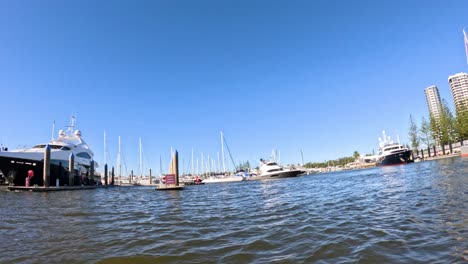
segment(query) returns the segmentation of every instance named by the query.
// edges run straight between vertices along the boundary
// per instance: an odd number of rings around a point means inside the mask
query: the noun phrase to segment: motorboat
[[[27,177],[29,177],[31,186],[35,185],[44,186],[43,174],[44,153],[47,145],[50,149],[50,184],[55,186],[57,178],[60,186],[69,185],[69,179],[68,174],[70,153],[74,154],[74,185],[90,184],[87,180],[87,175],[89,175],[90,166],[94,155],[92,151],[82,137],[81,130],[74,130],[75,126],[75,119],[72,117],[71,125],[65,130],[59,130],[58,138],[50,140],[48,143],[35,145],[31,148],[20,149],[9,151],[0,151],[0,170],[10,184],[18,186],[25,186]],[[98,164],[94,161],[94,168],[98,168]]]
[[[266,161],[262,159],[261,158],[259,169],[258,169],[256,174],[254,174],[249,178],[252,180],[270,179],[281,178],[297,177],[298,176],[305,173],[305,171],[293,168],[286,169],[278,164],[276,161]]]
[[[381,166],[403,164],[413,162],[412,157],[412,151],[408,147],[404,146],[399,143],[393,142],[390,137],[385,134],[385,131],[382,131],[383,138],[379,138],[379,153],[377,157],[377,165]]]

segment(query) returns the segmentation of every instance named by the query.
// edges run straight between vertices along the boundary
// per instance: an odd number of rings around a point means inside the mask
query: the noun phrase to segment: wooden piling
[[[112,167],[111,174],[111,185],[114,185],[114,175],[115,177],[114,172],[114,167]]]
[[[50,185],[50,162],[51,150],[49,145],[46,145],[44,152],[44,158],[43,175],[44,187],[49,187]]]
[[[431,157],[431,153],[429,145],[427,151],[428,149],[428,157]]]
[[[453,142],[449,141],[449,148],[450,154],[453,154],[453,150],[452,143]]]
[[[150,168],[149,171],[149,184],[152,185],[152,172]]]
[[[421,152],[422,160],[424,160],[424,149],[421,149]]]
[[[108,167],[106,163],[104,166],[104,178],[105,184],[107,187],[108,183]]]
[[[178,153],[179,152],[175,151],[170,165],[170,174],[166,175],[165,175],[164,179],[165,179],[164,183],[159,183],[157,186],[156,190],[182,190],[184,189],[184,185],[180,185],[179,180],[178,158]]]
[[[90,183],[92,178],[93,180],[94,178],[94,160],[91,160],[90,163],[90,172],[88,176],[88,179]]]
[[[433,155],[434,157],[437,156],[436,146],[434,144],[433,146]]]
[[[445,155],[445,144],[442,144],[442,155]]]
[[[179,186],[179,170],[178,155],[178,151],[176,150],[174,154],[174,162],[175,170],[176,182],[176,186]]]
[[[74,155],[72,152],[69,156],[69,186],[74,186]]]

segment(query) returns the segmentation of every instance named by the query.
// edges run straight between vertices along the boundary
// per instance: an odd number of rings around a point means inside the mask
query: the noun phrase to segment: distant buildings
[[[433,85],[425,89],[425,91],[426,99],[430,115],[437,119],[440,118],[442,111],[442,107],[441,100],[437,86]]]
[[[466,73],[459,73],[448,77],[448,80],[451,90],[455,106],[456,112],[459,113],[463,110],[467,110],[468,108],[468,74]]]

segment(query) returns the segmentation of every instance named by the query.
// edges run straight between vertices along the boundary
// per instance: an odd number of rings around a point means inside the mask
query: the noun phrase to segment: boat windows
[[[37,149],[45,148],[46,145],[44,144],[40,144],[42,145],[37,145],[32,148],[39,148]]]
[[[267,172],[271,172],[280,171],[284,170],[282,168],[279,168],[275,169],[267,170]]]
[[[91,159],[91,156],[89,154],[85,152],[80,152],[82,153],[79,153],[75,156],[82,158]]]
[[[60,149],[58,150],[62,149],[62,146],[58,145],[50,145],[50,148],[53,149]]]
[[[68,151],[71,150],[70,147],[64,146],[60,149]]]

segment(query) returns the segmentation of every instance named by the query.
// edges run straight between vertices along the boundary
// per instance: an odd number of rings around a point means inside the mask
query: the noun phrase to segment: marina
[[[2,99],[0,145],[0,264],[7,263],[164,263],[221,264],[358,263],[468,263],[468,48],[467,19],[468,1],[145,1],[25,1],[0,1],[0,33],[0,95]]]
[[[188,187],[183,191],[156,192],[153,187],[121,187],[65,192],[40,193],[0,191],[2,219],[0,223],[2,250],[0,263],[30,262],[32,255],[37,263],[52,262],[124,263],[149,262],[181,263],[186,262],[209,263],[264,263],[281,262],[312,263],[318,261],[353,263],[357,262],[402,263],[462,263],[468,260],[466,249],[468,228],[466,224],[468,196],[466,191],[468,187],[468,158],[452,158],[385,167],[328,173],[266,181],[244,181],[226,184],[217,183]],[[15,245],[29,245],[20,248]]]

